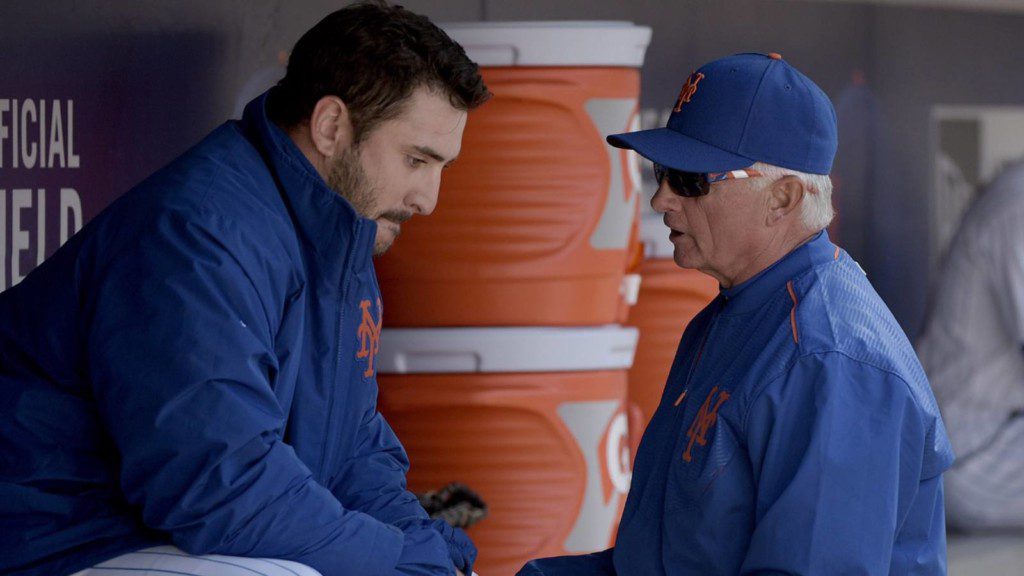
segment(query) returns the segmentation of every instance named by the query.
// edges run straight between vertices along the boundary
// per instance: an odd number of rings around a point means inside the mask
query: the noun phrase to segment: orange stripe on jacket
[[[674,403],[674,407],[678,407],[685,397],[687,393],[687,390],[684,390]]]
[[[791,324],[794,342],[798,344],[799,340],[797,326],[795,318],[795,313],[798,303],[798,301],[794,291],[792,280],[787,283],[787,288],[793,302],[793,307],[791,311]]]

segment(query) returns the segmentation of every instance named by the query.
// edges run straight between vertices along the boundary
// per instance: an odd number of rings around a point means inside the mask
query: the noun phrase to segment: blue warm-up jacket
[[[941,473],[953,462],[951,448],[925,376],[906,337],[856,263],[823,232],[753,279],[724,291],[690,323],[684,333],[659,407],[645,432],[635,462],[632,484],[613,550],[586,556],[531,561],[520,573],[524,576],[614,575],[627,576],[684,575],[945,575],[946,547]]]
[[[382,310],[372,259],[376,226],[327,187],[289,137],[267,119],[264,96],[249,104],[242,121],[225,123],[187,153],[119,199],[23,281],[0,297],[0,573],[66,575],[128,551],[171,542],[188,552],[292,559],[329,576],[455,573],[453,565],[467,569],[476,551],[463,533],[431,520],[404,484],[409,462],[401,445],[376,408],[375,364]]]

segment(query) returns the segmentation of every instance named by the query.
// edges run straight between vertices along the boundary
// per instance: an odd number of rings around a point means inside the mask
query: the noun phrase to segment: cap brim
[[[618,148],[631,149],[652,162],[677,170],[692,172],[721,172],[745,168],[754,164],[755,160],[729,152],[666,128],[659,128],[607,136],[606,140],[611,145]]]

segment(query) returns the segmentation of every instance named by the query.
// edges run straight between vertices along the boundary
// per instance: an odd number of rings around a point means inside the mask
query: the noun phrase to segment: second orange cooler
[[[479,549],[478,573],[510,576],[530,558],[592,552],[607,548],[612,542],[631,479],[626,398],[626,372],[632,360],[637,331],[614,326],[596,328],[422,329],[383,331],[380,364],[380,408],[404,444],[410,458],[409,489],[420,492],[437,489],[456,480],[476,490],[489,505],[490,515],[468,531]]]

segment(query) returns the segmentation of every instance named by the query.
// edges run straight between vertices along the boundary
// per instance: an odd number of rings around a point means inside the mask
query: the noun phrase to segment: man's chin
[[[690,255],[684,252],[677,246],[672,257],[674,261],[679,268],[686,269],[698,269],[698,263],[693,261],[693,259],[689,257]]]
[[[382,255],[389,250],[397,237],[397,235],[384,231],[378,231],[374,247],[373,256],[378,256]]]

